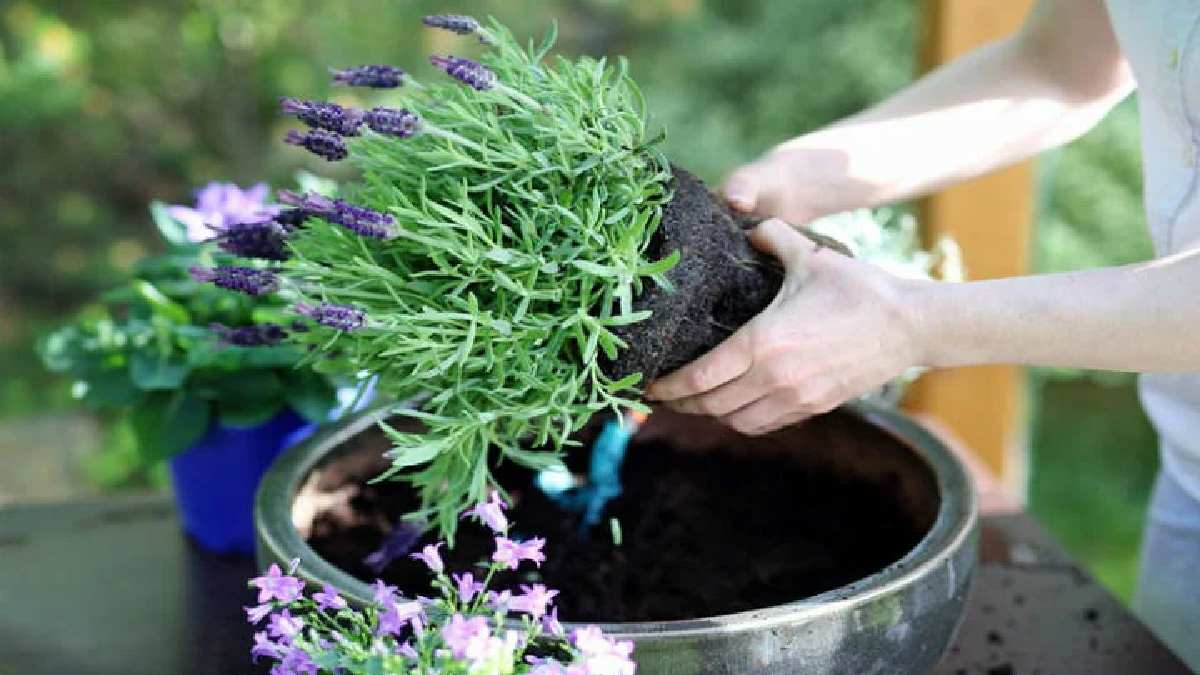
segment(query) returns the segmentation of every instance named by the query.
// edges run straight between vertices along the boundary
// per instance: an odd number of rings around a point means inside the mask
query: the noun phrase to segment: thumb
[[[758,249],[779,259],[790,272],[802,272],[807,266],[807,261],[816,248],[815,244],[791,225],[780,219],[772,218],[762,222],[749,233],[751,243]]]
[[[729,205],[739,212],[746,213],[754,213],[758,205],[762,182],[761,172],[755,164],[749,164],[738,169],[729,176],[722,187],[722,192]]]

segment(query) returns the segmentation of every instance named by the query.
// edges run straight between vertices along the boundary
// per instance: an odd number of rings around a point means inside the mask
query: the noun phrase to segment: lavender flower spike
[[[321,325],[345,332],[351,332],[362,328],[366,322],[366,316],[364,312],[351,306],[323,302],[316,305],[301,302],[296,304],[293,309],[298,313],[311,319]]]
[[[347,69],[329,69],[335,83],[353,86],[359,86],[375,88],[395,88],[402,85],[405,73],[402,69],[385,65],[366,65]]]
[[[364,114],[364,120],[367,126],[377,133],[403,138],[411,137],[419,130],[421,123],[421,118],[416,114],[406,109],[394,109],[378,107]]]
[[[298,205],[313,215],[343,226],[362,236],[380,239],[388,239],[394,236],[392,228],[396,221],[391,215],[351,204],[341,199],[332,199],[316,193],[308,193],[302,196],[282,190],[279,199],[285,203]]]
[[[247,347],[268,346],[276,345],[286,339],[288,334],[281,326],[271,323],[257,324],[232,328],[219,323],[212,323],[209,328],[218,336],[221,344]]]
[[[482,91],[493,88],[496,83],[495,73],[485,66],[472,60],[449,55],[445,56],[430,56],[431,64],[457,80],[477,90]]]
[[[281,108],[284,114],[291,115],[310,127],[316,129],[323,129],[344,136],[357,135],[362,122],[362,112],[352,108],[346,108],[333,103],[318,101],[312,101],[289,97],[280,98]]]
[[[189,275],[194,279],[201,282],[210,282],[220,288],[241,292],[253,296],[260,296],[275,292],[279,286],[279,281],[277,275],[271,271],[245,267],[222,265],[215,268],[207,268],[196,266],[189,268]]]
[[[463,15],[447,14],[442,15],[431,15],[423,17],[422,22],[427,26],[444,30],[461,35],[468,35],[476,33],[480,30],[480,26],[477,20],[471,17]]]
[[[330,161],[339,161],[348,157],[348,151],[341,136],[321,129],[314,129],[302,134],[295,130],[289,130],[284,139],[285,143],[305,148],[314,154]]]
[[[285,226],[275,220],[263,220],[265,221],[241,223],[230,225],[221,230],[216,237],[219,248],[235,255],[248,258],[256,258],[275,261],[287,260],[289,256],[285,243],[287,232]]]

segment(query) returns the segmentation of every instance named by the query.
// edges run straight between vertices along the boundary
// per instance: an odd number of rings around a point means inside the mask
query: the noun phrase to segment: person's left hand
[[[713,415],[740,432],[756,436],[830,410],[849,399],[879,387],[923,359],[917,322],[908,304],[918,283],[897,278],[874,266],[817,246],[782,220],[766,220],[750,233],[754,246],[782,260],[787,271],[782,288],[771,305],[710,352],[690,364],[650,384],[646,396],[682,413]]]

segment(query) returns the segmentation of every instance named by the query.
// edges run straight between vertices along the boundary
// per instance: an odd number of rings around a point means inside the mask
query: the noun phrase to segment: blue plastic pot
[[[288,408],[268,421],[255,427],[235,428],[214,424],[205,436],[188,449],[169,460],[179,516],[184,529],[203,547],[213,552],[249,554],[254,551],[253,501],[260,479],[275,458],[286,449],[308,437],[317,426]]]

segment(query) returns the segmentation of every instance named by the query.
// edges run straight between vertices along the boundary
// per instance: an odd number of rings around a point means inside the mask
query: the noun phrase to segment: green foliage
[[[254,426],[271,418],[288,405],[314,421],[323,419],[334,402],[333,389],[327,379],[296,367],[303,353],[296,346],[281,345],[254,349],[219,344],[209,325],[213,322],[236,326],[282,313],[281,305],[225,292],[190,279],[186,270],[191,265],[211,261],[215,256],[205,247],[177,236],[160,206],[152,208],[168,241],[175,241],[163,255],[146,258],[137,264],[133,280],[103,296],[102,302],[85,310],[77,321],[46,336],[38,346],[46,368],[73,378],[72,395],[94,408],[124,411],[136,438],[138,450],[145,461],[154,462],[180,452],[199,439],[214,421],[231,426]]]
[[[421,134],[403,139],[369,132],[350,142],[352,160],[362,177],[343,188],[352,202],[395,217],[395,237],[385,240],[366,238],[336,224],[313,218],[288,241],[294,255],[284,272],[297,299],[353,305],[369,315],[368,327],[347,333],[319,327],[299,337],[329,359],[314,362],[323,370],[348,374],[364,371],[379,375],[379,389],[402,400],[422,399],[421,411],[406,412],[426,423],[425,434],[391,433],[393,470],[420,488],[423,515],[432,516],[448,535],[465,507],[485,499],[490,485],[488,448],[529,467],[544,467],[556,461],[554,453],[529,451],[521,443],[558,448],[599,409],[639,406],[634,397],[637,376],[614,381],[601,372],[601,355],[614,359],[625,345],[610,329],[647,318],[648,313],[633,311],[633,300],[647,282],[662,284],[677,256],[653,262],[642,257],[669,195],[670,167],[647,128],[642,97],[621,60],[614,66],[592,58],[541,63],[554,41],[553,31],[539,44],[522,48],[504,27],[493,21],[486,35],[494,45],[482,59],[496,74],[497,86],[481,92],[443,77],[409,88],[403,104],[423,118]]]

